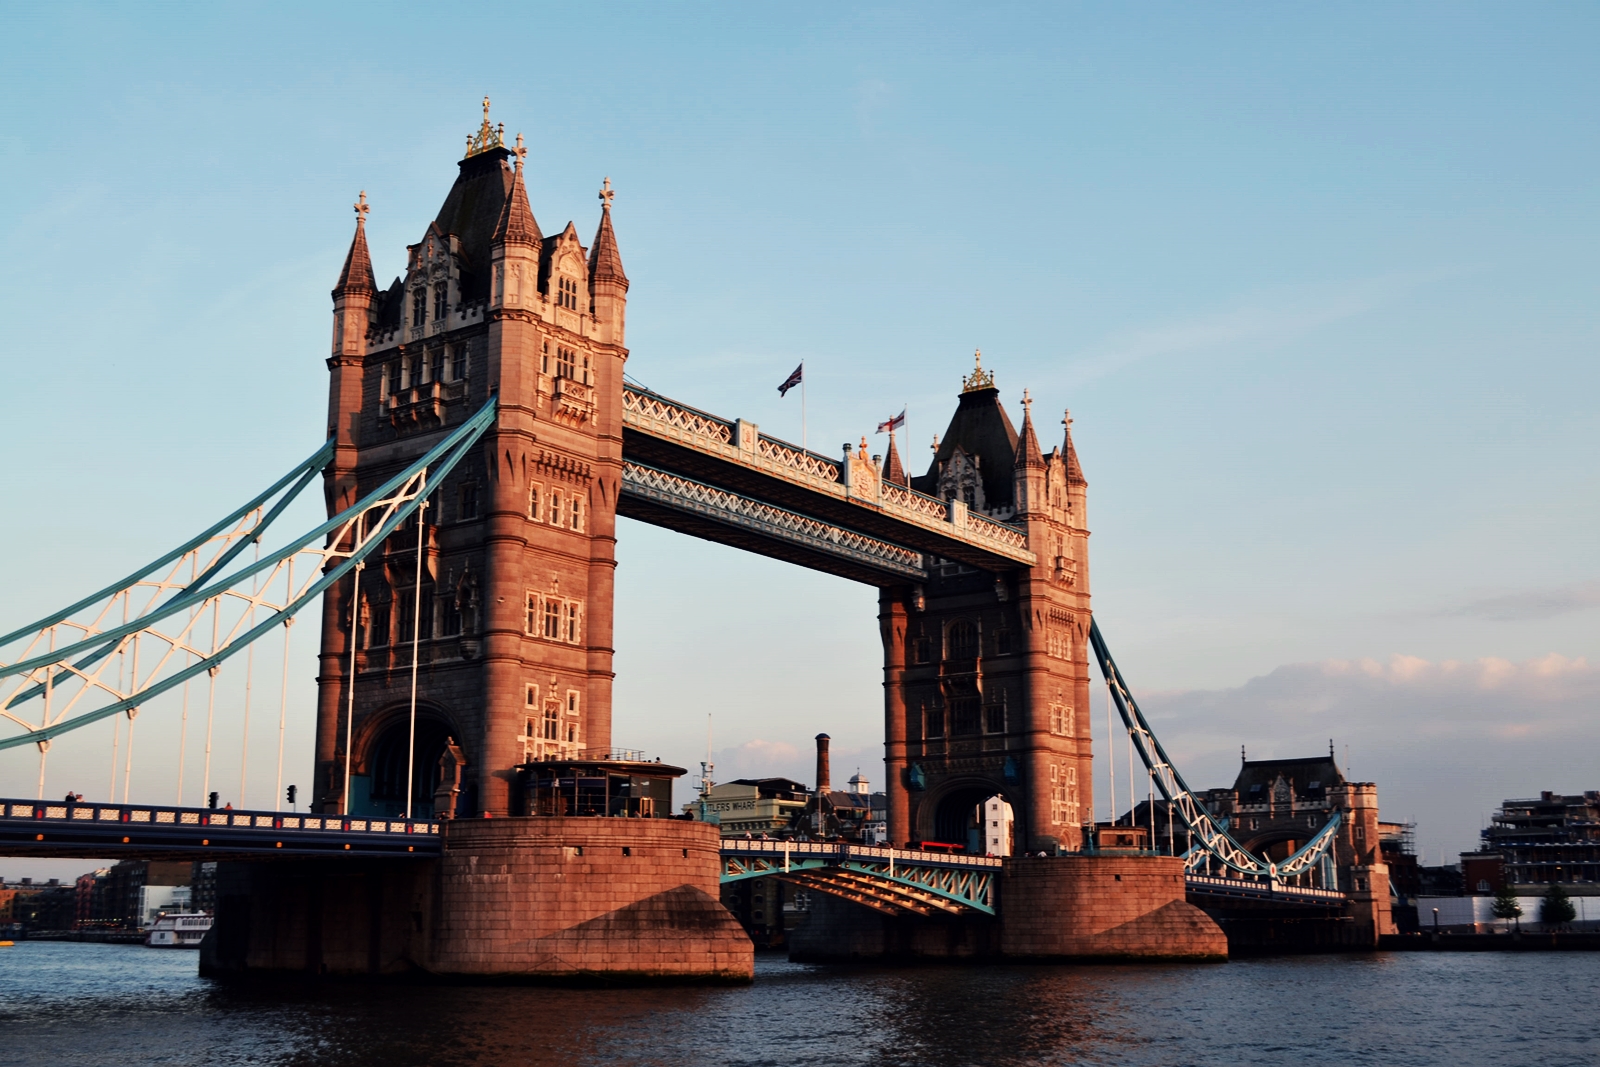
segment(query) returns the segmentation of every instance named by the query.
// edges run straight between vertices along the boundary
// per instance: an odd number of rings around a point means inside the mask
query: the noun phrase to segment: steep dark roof
[[[396,277],[389,288],[378,297],[375,307],[375,326],[380,330],[399,329],[402,324],[404,289],[402,278]]]
[[[903,486],[909,486],[909,479],[899,456],[894,436],[890,433],[888,450],[884,461],[883,472],[884,480]]]
[[[1063,420],[1067,423],[1065,435],[1066,471],[1067,483],[1071,485],[1086,486],[1086,481],[1074,446],[1070,429],[1070,416]]]
[[[1331,756],[1250,761],[1243,763],[1233,787],[1239,794],[1241,802],[1250,803],[1252,796],[1250,787],[1258,785],[1262,788],[1253,795],[1264,800],[1279,775],[1291,780],[1297,795],[1304,795],[1311,791],[1313,782],[1317,783],[1316,789],[1319,793],[1334,785],[1342,784],[1346,781]]]
[[[927,474],[912,480],[913,489],[936,495],[939,471],[958,447],[979,459],[986,501],[990,508],[1009,505],[1013,498],[1012,473],[1018,435],[999,400],[999,389],[985,388],[964,391]]]
[[[1025,412],[1023,428],[1017,443],[1013,460],[1013,469],[1044,468],[1044,463],[1038,439],[1031,420],[1031,406],[1025,406]]]
[[[459,172],[435,220],[439,232],[458,237],[463,262],[462,295],[465,302],[486,299],[489,293],[489,269],[491,240],[513,183],[513,172],[504,161],[512,154],[506,148],[495,148],[460,160]]]
[[[523,180],[522,169],[520,165],[514,169],[512,185],[506,196],[490,242],[537,248],[541,246],[543,238],[529,205]]]
[[[604,280],[620,282],[626,290],[628,280],[624,271],[613,228],[608,203],[603,208],[601,218],[590,257],[589,266],[591,281]]]
[[[347,257],[333,292],[334,297],[350,292],[361,292],[376,293],[377,289],[364,228],[364,216],[358,215],[356,228]]]

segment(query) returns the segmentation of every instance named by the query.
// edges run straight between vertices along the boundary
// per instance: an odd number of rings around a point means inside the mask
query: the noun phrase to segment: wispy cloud
[[[1474,617],[1497,621],[1523,621],[1544,619],[1600,607],[1600,579],[1476,599],[1435,612],[1438,616]]]
[[[1072,385],[1094,380],[1148,359],[1196,356],[1219,350],[1285,342],[1338,322],[1362,315],[1422,285],[1462,271],[1457,269],[1361,279],[1310,289],[1273,294],[1183,321],[1134,331],[1110,339],[1067,360],[1067,377]]]

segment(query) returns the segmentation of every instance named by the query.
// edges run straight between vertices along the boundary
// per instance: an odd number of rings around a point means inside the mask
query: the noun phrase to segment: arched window
[[[445,282],[435,286],[434,295],[434,317],[436,321],[443,321],[448,315],[448,286]]]
[[[569,525],[572,530],[581,532],[583,528],[584,516],[583,501],[581,497],[574,495],[569,501]]]
[[[560,490],[556,489],[549,492],[548,521],[551,525],[558,526],[562,525],[562,495]]]
[[[955,660],[966,660],[978,658],[978,629],[971,623],[963,620],[951,624],[947,633],[948,658]]]
[[[420,286],[413,291],[412,320],[412,325],[416,327],[424,325],[427,318],[427,292],[425,287]]]
[[[531,521],[542,521],[543,518],[540,507],[541,502],[539,485],[535,484],[530,486],[529,493],[528,516]]]

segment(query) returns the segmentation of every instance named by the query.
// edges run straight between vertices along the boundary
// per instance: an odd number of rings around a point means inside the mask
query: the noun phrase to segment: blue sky
[[[1333,736],[1358,777],[1377,779],[1386,816],[1415,818],[1425,848],[1470,848],[1482,816],[1504,796],[1595,787],[1600,583],[1597,555],[1597,91],[1600,17],[1592,6],[1348,5],[1321,10],[1270,5],[822,5],[801,13],[733,5],[191,6],[0,6],[8,59],[0,68],[0,312],[7,324],[2,623],[19,625],[173,545],[310,451],[324,427],[328,292],[348,244],[355,192],[367,190],[375,267],[385,282],[439,206],[485,93],[509,131],[528,136],[531,205],[547,233],[571,220],[591,238],[601,176],[611,176],[630,290],[630,373],[656,390],[797,438],[798,408],[773,388],[802,357],[808,366],[810,445],[834,453],[907,403],[917,465],[980,345],[1013,412],[1026,385],[1047,413],[1069,407],[1088,479],[1095,612],[1122,664],[1195,785],[1226,784],[1241,742],[1256,756],[1313,754]],[[880,776],[881,696],[873,591],[626,522],[619,551],[617,737],[686,764],[702,757],[707,713],[723,771],[807,774],[810,735],[831,732],[841,761]],[[50,790],[104,791],[108,747],[101,738],[53,752]],[[298,648],[289,761],[309,762],[312,649]],[[0,753],[0,792],[30,795],[36,763]],[[134,790],[165,781],[155,760],[135,766]]]

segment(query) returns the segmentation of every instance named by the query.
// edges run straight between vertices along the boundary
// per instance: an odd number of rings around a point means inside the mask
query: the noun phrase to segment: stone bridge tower
[[[351,811],[378,815],[403,813],[409,792],[414,812],[430,814],[438,758],[452,738],[466,761],[457,814],[508,813],[513,768],[523,760],[610,747],[615,506],[622,470],[622,389],[627,282],[612,226],[610,181],[602,187],[599,229],[586,250],[571,222],[555,236],[543,235],[527,201],[522,137],[510,148],[488,118],[488,101],[439,215],[408,250],[406,274],[381,293],[376,287],[364,229],[364,193],[350,253],[335,290],[329,416],[337,456],[326,477],[329,513],[334,514],[426,451],[494,396],[499,418],[478,452],[432,492],[421,525],[421,583],[416,582],[419,530],[415,522],[399,530],[358,574],[325,594],[319,678],[316,804],[340,810],[348,758]],[[413,633],[419,625],[418,728],[412,781],[406,781]],[[352,634],[355,644],[353,743],[345,750]]]
[[[1026,393],[1020,434],[1001,405],[992,373],[981,368],[981,353],[926,474],[908,481],[913,488],[1025,528],[1037,562],[1032,568],[999,575],[943,559],[932,559],[927,586],[886,588],[880,595],[880,623],[885,652],[886,730],[890,837],[893,842],[934,841],[967,844],[974,810],[987,797],[1002,794],[1014,808],[1017,850],[1078,849],[1093,809],[1088,660],[1090,613],[1087,555],[1086,484],[1071,439],[1069,417],[1063,446],[1042,455]],[[892,444],[884,476],[906,482]]]

